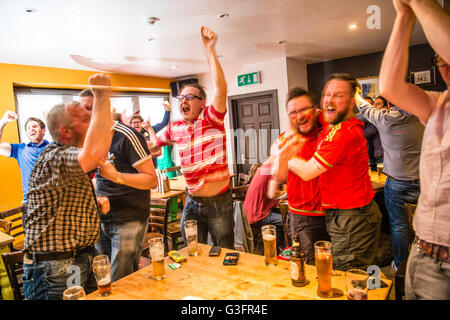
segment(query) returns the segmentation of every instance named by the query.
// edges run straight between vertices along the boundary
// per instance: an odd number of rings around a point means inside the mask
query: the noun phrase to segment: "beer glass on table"
[[[348,300],[368,300],[368,286],[367,282],[369,277],[369,275],[366,271],[358,269],[351,269],[345,272],[346,281],[347,297]]]
[[[98,291],[100,296],[106,296],[112,293],[111,282],[111,266],[108,255],[99,255],[94,257],[92,267],[95,278],[97,283]]]
[[[83,287],[79,286],[74,286],[67,289],[63,292],[63,300],[77,300],[85,297],[86,295],[85,291],[84,291]]]
[[[153,271],[153,275],[156,280],[161,280],[166,277],[164,263],[164,242],[162,237],[155,237],[148,240],[149,245],[149,249],[152,262]]]
[[[197,256],[198,254],[197,242],[198,237],[197,228],[197,221],[195,220],[187,220],[185,221],[184,222],[185,234],[187,242],[188,254],[190,256]]]
[[[264,250],[265,264],[268,266],[276,266],[278,263],[277,255],[276,232],[276,226],[272,225],[266,225],[261,228],[263,241],[264,245]]]
[[[317,272],[318,282],[318,287],[317,294],[321,297],[328,298],[333,296],[332,283],[332,266],[333,262],[331,248],[331,242],[327,241],[319,241],[314,244],[315,252],[315,263]]]

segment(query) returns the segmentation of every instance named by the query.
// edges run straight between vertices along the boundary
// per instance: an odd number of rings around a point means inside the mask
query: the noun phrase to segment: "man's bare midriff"
[[[189,191],[192,195],[200,197],[211,197],[216,195],[220,193],[230,183],[230,179],[225,179],[227,180],[214,181],[205,183],[205,185],[200,189],[194,192],[190,191]]]

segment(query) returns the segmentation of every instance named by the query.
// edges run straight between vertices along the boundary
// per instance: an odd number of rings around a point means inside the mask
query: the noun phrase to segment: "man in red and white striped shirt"
[[[189,84],[183,87],[178,98],[180,102],[180,110],[183,120],[175,121],[170,124],[156,142],[157,147],[176,143],[178,146],[182,169],[188,189],[185,205],[181,221],[182,226],[185,220],[197,220],[198,241],[206,244],[209,231],[214,245],[234,249],[234,226],[231,191],[229,187],[229,174],[226,150],[226,137],[224,120],[227,109],[226,104],[227,88],[223,71],[218,60],[215,48],[218,37],[213,31],[205,27],[201,27],[201,37],[208,60],[214,84],[214,97],[211,106],[206,106],[206,95],[204,89],[199,84]],[[183,227],[182,229],[183,237],[185,237]]]

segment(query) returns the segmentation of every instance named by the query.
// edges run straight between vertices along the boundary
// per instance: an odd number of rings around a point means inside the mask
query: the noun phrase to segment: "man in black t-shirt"
[[[99,169],[99,174],[96,179],[96,195],[104,195],[109,198],[110,206],[110,212],[101,216],[101,236],[99,241],[96,245],[98,251],[108,255],[111,260],[111,280],[115,281],[138,270],[139,261],[142,248],[142,242],[147,229],[150,205],[150,189],[157,186],[157,179],[151,156],[144,138],[132,128],[118,121],[113,126],[114,133],[107,161]]]

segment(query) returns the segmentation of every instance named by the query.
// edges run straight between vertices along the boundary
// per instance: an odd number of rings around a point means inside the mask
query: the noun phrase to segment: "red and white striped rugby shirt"
[[[196,119],[192,122],[187,122],[184,120],[180,120],[172,122],[168,125],[163,134],[159,136],[156,142],[157,146],[164,146],[175,143],[178,145],[179,153],[181,161],[181,167],[189,190],[194,192],[201,189],[207,182],[226,180],[230,177],[227,161],[226,146],[226,135],[224,121],[226,112],[222,113],[219,112],[212,106],[204,108]]]

